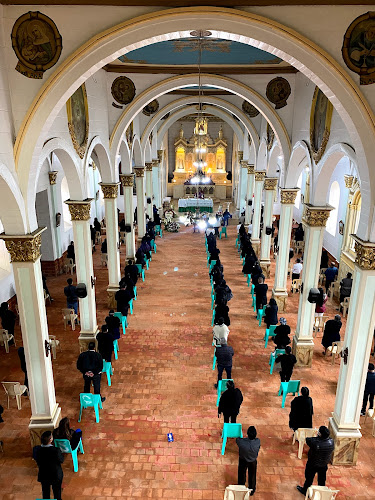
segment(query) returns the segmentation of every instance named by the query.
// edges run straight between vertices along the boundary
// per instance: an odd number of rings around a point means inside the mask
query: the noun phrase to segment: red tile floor
[[[70,417],[72,426],[83,430],[84,455],[79,455],[79,472],[74,474],[71,457],[67,456],[64,465],[63,499],[102,500],[118,498],[222,499],[226,485],[236,483],[238,450],[234,440],[228,440],[225,456],[220,455],[222,421],[217,418],[215,382],[216,374],[212,369],[210,290],[203,234],[193,234],[190,227],[177,234],[163,233],[145,280],[138,287],[138,299],[125,337],[121,338],[119,360],[113,362],[114,370],[111,389],[102,380],[102,394],[107,398],[100,413],[100,423],[96,425],[92,411],[85,409],[81,424],[77,423],[79,408],[78,394],[83,390],[82,378],[75,365],[78,354],[77,331],[63,331],[61,309],[65,304],[62,290],[66,282],[67,275],[47,279],[54,301],[47,305],[49,329],[61,342],[62,349],[53,364],[57,400],[62,408],[62,415]],[[297,459],[297,445],[292,446],[288,418],[291,396],[283,410],[278,396],[279,378],[277,372],[270,376],[268,363],[271,347],[264,349],[264,327],[258,327],[251,306],[251,300],[235,245],[235,228],[231,225],[228,238],[218,242],[226,279],[234,294],[230,307],[231,327],[230,342],[235,351],[233,378],[244,394],[244,400],[238,420],[245,431],[249,425],[256,425],[261,440],[256,497],[260,499],[303,499],[294,487],[303,483],[307,447],[302,460]],[[30,402],[23,397],[23,409],[18,411],[14,400],[9,411],[5,409],[0,435],[4,443],[4,453],[0,453],[0,496],[2,500],[40,498],[41,487],[37,480],[37,468],[30,456],[30,445],[27,428],[30,415]],[[339,499],[360,499],[375,498],[374,468],[371,464],[374,440],[369,421],[363,428],[357,467],[329,467],[327,485],[340,490]],[[339,364],[331,366],[331,360],[323,357],[319,338],[317,338],[312,369],[296,368],[293,376],[309,387],[314,401],[314,425],[327,424],[334,403]],[[106,298],[107,270],[100,267],[100,255],[97,251],[94,258],[97,287],[98,323],[102,322],[107,313]],[[0,350],[0,380],[23,380],[16,351],[13,346],[9,355]],[[295,328],[298,298],[296,294],[290,300],[286,318]],[[175,442],[168,443],[166,434],[173,431]],[[21,344],[20,332],[17,328],[17,345]],[[330,306],[327,313],[333,316],[335,308]],[[120,260],[124,266],[124,249]],[[0,401],[6,407],[4,394]]]

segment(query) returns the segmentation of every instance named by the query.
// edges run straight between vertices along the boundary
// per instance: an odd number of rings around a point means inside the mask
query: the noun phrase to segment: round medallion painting
[[[119,103],[125,105],[130,103],[134,99],[136,91],[135,86],[132,80],[124,76],[120,76],[115,79],[112,84],[111,89],[111,93],[114,99]]]
[[[244,100],[242,105],[242,109],[249,117],[253,118],[259,115],[260,111],[254,106],[250,103],[248,101]]]
[[[287,100],[291,93],[291,88],[289,82],[285,79],[281,77],[278,77],[271,80],[267,85],[266,94],[269,101],[275,104],[275,109],[279,109],[285,107],[287,104]]]
[[[142,112],[147,116],[149,116],[157,112],[159,108],[159,102],[155,99],[149,103],[144,107]]]

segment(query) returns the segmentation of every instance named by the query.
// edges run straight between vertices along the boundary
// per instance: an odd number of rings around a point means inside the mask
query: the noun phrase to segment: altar
[[[213,209],[213,200],[210,198],[206,199],[192,198],[186,198],[182,199],[179,199],[178,204],[178,212],[196,212],[198,208],[200,212],[207,212],[212,213]]]

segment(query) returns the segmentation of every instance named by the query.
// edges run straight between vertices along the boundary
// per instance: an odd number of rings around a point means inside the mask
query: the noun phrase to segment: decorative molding
[[[303,218],[303,222],[307,225],[311,227],[325,227],[331,211],[334,208],[328,205],[324,207],[318,207],[308,204],[304,204],[305,212]]]
[[[41,234],[47,227],[42,227],[30,234],[13,236],[14,235],[7,235],[4,233],[0,233],[0,238],[4,240],[8,251],[10,254],[12,263],[17,262],[36,262],[41,256],[40,250],[41,246]]]
[[[266,172],[267,171],[255,171],[255,181],[262,182],[265,180]]]
[[[266,177],[264,180],[264,190],[275,190],[277,186],[278,180],[278,178],[274,178]]]
[[[156,159],[152,161],[152,167],[159,167],[159,163],[160,163],[158,159]]]
[[[105,199],[116,199],[118,195],[118,187],[120,183],[104,183],[100,182],[99,185],[101,186],[104,198]]]
[[[351,234],[351,236],[355,241],[355,248],[356,256],[355,263],[363,270],[375,270],[375,243],[362,240],[355,235]]]
[[[281,204],[290,204],[294,205],[299,188],[295,188],[291,189],[282,189],[280,190],[281,196]]]
[[[48,172],[49,180],[49,184],[52,185],[56,185],[56,182],[58,171],[50,171]]]
[[[86,221],[90,220],[90,210],[92,198],[80,201],[71,200],[67,200],[64,202],[68,205],[71,216],[72,221]]]
[[[161,163],[163,159],[163,155],[164,151],[162,150],[157,150],[158,159],[160,163]]]
[[[134,174],[120,174],[120,181],[122,186],[125,187],[133,187],[134,185]]]
[[[255,165],[252,165],[248,164],[247,167],[247,173],[250,174],[255,174]]]
[[[243,151],[238,151],[237,156],[238,154],[238,160],[240,163],[242,159],[243,161]]]
[[[142,166],[138,167],[134,167],[134,170],[136,178],[140,178],[145,176],[144,175],[145,168]]]
[[[247,164],[247,160],[240,160],[240,164],[242,168],[247,168],[248,162]]]
[[[345,187],[349,189],[352,188],[354,180],[354,176],[350,175],[344,175]]]
[[[145,162],[145,170],[147,171],[151,171],[152,173],[153,162]]]

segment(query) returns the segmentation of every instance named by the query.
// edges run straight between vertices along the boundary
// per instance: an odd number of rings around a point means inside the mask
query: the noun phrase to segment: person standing
[[[26,363],[25,358],[24,347],[19,347],[17,351],[18,352],[19,360],[20,358],[21,369],[24,373],[25,377],[24,378],[24,384],[28,389],[28,379]]]
[[[103,325],[100,332],[97,335],[98,350],[104,360],[108,362],[112,362],[112,355],[114,348],[113,343],[113,339],[112,335],[108,331],[108,325]]]
[[[67,253],[66,257],[69,258],[70,258],[74,261],[72,262],[75,263],[75,254],[74,243],[75,242],[71,241],[67,248]]]
[[[13,335],[14,337],[14,328],[15,326],[16,316],[13,311],[10,310],[7,302],[2,302],[0,308],[0,316],[2,323],[2,328],[7,331],[9,335]]]
[[[233,217],[232,216],[229,212],[228,209],[226,209],[223,214],[223,218],[224,224],[222,225],[227,226],[228,226],[229,222],[229,219]]]
[[[277,325],[278,321],[278,307],[275,299],[271,298],[265,310],[264,317],[264,321],[266,325],[268,329],[271,325]]]
[[[67,281],[68,285],[64,288],[64,293],[67,299],[67,308],[75,310],[75,314],[78,314],[78,298],[76,288],[73,284],[73,281],[70,277]]]
[[[294,366],[297,361],[295,356],[291,352],[291,347],[286,345],[285,350],[285,354],[280,355],[275,359],[275,363],[281,363],[281,369],[280,374],[281,382],[289,382],[293,372]]]
[[[340,303],[343,302],[346,297],[350,297],[351,293],[352,283],[353,282],[351,273],[347,273],[347,275],[340,283]]]
[[[259,277],[258,279],[258,283],[259,284],[255,285],[254,291],[256,298],[256,309],[258,310],[263,308],[263,306],[267,304],[267,297],[268,285],[264,283],[264,279],[263,277]]]
[[[80,354],[77,361],[77,369],[83,374],[84,382],[84,386],[83,393],[90,393],[91,383],[93,383],[94,389],[94,394],[100,394],[101,375],[103,367],[103,359],[101,354],[95,351],[95,342],[90,342],[88,346],[88,350]],[[104,402],[106,398],[101,397],[102,402]]]
[[[33,456],[39,468],[38,477],[38,481],[41,482],[42,488],[43,499],[49,499],[51,486],[53,491],[54,500],[61,500],[61,488],[63,477],[63,473],[61,465],[64,461],[64,457],[60,449],[52,445],[53,440],[52,431],[45,431],[41,436],[41,445],[33,448]]]
[[[221,316],[217,321],[213,329],[213,341],[216,346],[221,344],[221,340],[223,340],[227,341],[229,333],[229,328],[225,325],[224,320]]]
[[[227,383],[227,389],[223,393],[220,398],[218,409],[218,417],[220,418],[221,413],[223,413],[224,419],[224,423],[229,423],[229,418],[232,423],[236,423],[236,418],[239,413],[241,405],[243,401],[243,397],[242,393],[239,388],[235,388],[235,384],[231,379]]]
[[[309,389],[306,387],[301,387],[301,395],[294,398],[291,402],[291,410],[289,416],[289,427],[294,431],[300,428],[312,428],[313,404],[312,399],[309,395]]]
[[[232,358],[234,354],[234,351],[232,347],[227,345],[227,341],[223,338],[221,341],[221,346],[216,348],[215,352],[217,360],[218,377],[218,381],[222,379],[222,375],[225,368],[225,370],[227,375],[227,379],[231,379],[232,362]],[[215,388],[217,388],[218,384],[215,384]]]
[[[257,432],[255,426],[250,426],[247,431],[247,438],[236,438],[236,443],[239,448],[238,478],[238,485],[245,485],[246,481],[246,471],[248,471],[248,488],[252,490],[249,496],[253,496],[256,490],[256,483],[257,461],[260,448],[260,441],[257,437]]]
[[[333,283],[338,273],[338,269],[332,261],[330,265],[326,270],[325,272],[326,282],[325,284],[326,288],[326,292],[327,294],[332,281]]]
[[[364,392],[363,403],[362,405],[361,416],[366,416],[366,410],[368,399],[370,404],[370,409],[373,409],[374,398],[375,392],[375,366],[373,363],[369,363],[368,367],[368,371],[366,381]]]
[[[113,340],[118,340],[120,337],[120,319],[116,316],[114,315],[114,311],[112,308],[109,312],[109,315],[105,318],[105,322],[108,328],[108,332],[112,335]]]
[[[342,324],[341,320],[341,316],[337,314],[334,319],[328,320],[325,324],[324,332],[321,343],[324,349],[323,355],[326,355],[327,348],[331,346],[333,342],[340,341],[340,331]]]
[[[307,489],[312,485],[315,475],[318,474],[318,486],[325,486],[327,469],[334,449],[334,442],[332,438],[330,438],[330,432],[328,428],[324,426],[319,427],[318,437],[306,438],[306,443],[310,448],[308,454],[308,458],[305,469],[305,482],[303,486],[297,486],[297,490],[304,495],[306,495]]]
[[[133,298],[132,295],[126,287],[125,289],[125,282],[121,281],[120,284],[121,289],[117,291],[115,295],[115,299],[117,303],[117,311],[122,313],[123,316],[127,316],[129,307],[129,303],[132,298]]]
[[[303,267],[303,266],[300,259],[298,258],[297,257],[295,264],[293,265],[292,272],[292,280],[301,278],[301,274]]]

